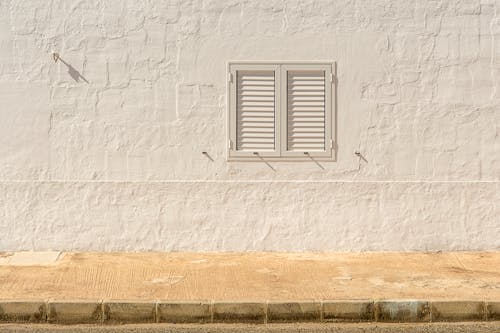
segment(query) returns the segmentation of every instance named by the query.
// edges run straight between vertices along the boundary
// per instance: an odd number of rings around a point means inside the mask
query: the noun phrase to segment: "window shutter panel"
[[[236,151],[261,152],[272,152],[276,150],[276,83],[274,70],[238,70],[236,73],[237,78],[236,101]]]
[[[293,71],[289,70],[286,75],[287,77],[287,130],[286,143],[288,152],[325,152],[327,149],[326,130],[326,88],[325,71],[321,70],[303,70]]]

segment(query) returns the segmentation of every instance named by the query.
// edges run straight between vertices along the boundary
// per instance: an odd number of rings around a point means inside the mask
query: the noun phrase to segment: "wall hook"
[[[303,154],[310,158],[315,164],[323,170],[324,170],[324,168],[314,157],[313,159],[313,155],[312,157],[309,152],[304,152]]]
[[[213,162],[214,160],[208,153],[207,151],[202,151],[202,154],[206,156],[207,158]]]
[[[368,163],[367,159],[359,152],[361,151],[356,151],[354,152],[356,156],[357,156],[366,163]]]
[[[272,171],[276,172],[276,171],[269,162],[264,159],[258,152],[255,152],[251,153],[255,156],[256,156],[269,167]]]

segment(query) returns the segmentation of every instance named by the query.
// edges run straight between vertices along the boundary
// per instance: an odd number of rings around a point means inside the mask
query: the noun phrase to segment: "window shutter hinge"
[[[333,141],[334,140],[330,139],[330,149],[333,149]]]
[[[230,140],[228,140],[228,149],[232,149],[232,141]]]
[[[330,82],[333,83],[334,81],[333,73],[330,73]]]
[[[233,77],[232,73],[228,73],[228,82],[232,83],[233,81]]]

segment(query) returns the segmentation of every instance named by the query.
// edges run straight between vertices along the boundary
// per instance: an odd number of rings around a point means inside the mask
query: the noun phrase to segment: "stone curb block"
[[[500,302],[488,302],[486,305],[487,315],[487,319],[489,320],[493,320],[500,321]]]
[[[209,302],[160,302],[157,305],[157,322],[162,323],[208,323],[212,322],[211,305]]]
[[[114,301],[105,301],[103,304],[103,319],[104,323],[109,324],[142,323],[156,323],[156,303],[154,302],[141,301],[137,302],[123,301]]]
[[[217,323],[265,323],[266,319],[266,308],[265,303],[259,302],[213,302],[212,322]]]
[[[298,302],[291,301],[289,302],[269,302],[267,314],[268,322],[302,322],[321,321],[321,303],[319,302],[310,301]]]
[[[470,301],[441,301],[437,302],[432,302],[432,321],[479,321],[486,320],[487,316],[486,311],[486,306],[484,302]]]
[[[48,315],[47,320],[49,323],[72,324],[101,324],[103,321],[103,316],[102,301],[87,301],[89,300],[81,301],[78,300],[74,301],[48,301]]]
[[[374,320],[374,305],[373,301],[325,301],[322,303],[323,321],[328,322],[349,322],[372,321]]]
[[[20,300],[0,300],[0,322],[45,322],[61,324],[101,324],[132,323],[260,323],[287,322],[357,322],[364,321],[397,322],[468,321],[500,320],[500,302],[456,301],[388,300],[372,301],[368,300],[352,301],[347,300],[311,301],[234,302],[182,301],[123,301],[113,300],[109,301],[75,300],[60,301]]]
[[[379,301],[375,302],[374,307],[375,320],[378,322],[430,322],[431,318],[430,307],[429,303],[425,301],[410,300],[408,301]]]
[[[47,306],[44,300],[38,301],[9,300],[0,301],[0,322],[30,322],[34,323],[41,322],[46,322],[47,318]]]

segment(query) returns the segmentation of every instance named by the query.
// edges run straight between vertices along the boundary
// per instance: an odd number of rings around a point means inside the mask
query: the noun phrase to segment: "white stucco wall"
[[[153,250],[216,251],[267,250],[279,251],[440,250],[500,249],[500,3],[489,0],[444,0],[238,1],[200,0],[140,1],[0,0],[0,250]],[[337,62],[337,162],[294,162],[250,163],[226,161],[226,63],[230,60],[326,60]],[[52,61],[52,52],[57,52],[65,63]],[[358,149],[366,160],[355,156]],[[213,162],[201,153],[207,151]]]

